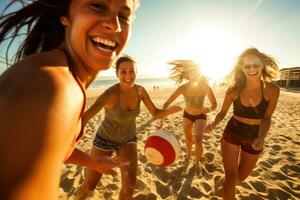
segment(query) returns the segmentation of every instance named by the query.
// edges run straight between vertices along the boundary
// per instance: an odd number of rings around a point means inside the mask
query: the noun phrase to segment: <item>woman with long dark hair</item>
[[[110,168],[127,165],[122,162],[116,161],[103,156],[93,158],[79,150],[75,148],[78,141],[83,135],[82,117],[86,101],[85,90],[97,76],[99,71],[108,69],[124,47],[130,34],[134,13],[139,0],[114,0],[110,1],[96,0],[92,1],[72,0],[44,0],[26,1],[16,0],[9,3],[3,12],[17,9],[11,5],[21,5],[20,9],[1,16],[0,21],[0,43],[4,44],[5,39],[18,44],[16,40],[20,34],[24,40],[18,50],[11,66],[0,76],[0,177],[1,199],[57,199],[60,172],[63,162],[72,163],[88,167],[102,173],[114,173]],[[7,46],[7,53],[13,45]]]

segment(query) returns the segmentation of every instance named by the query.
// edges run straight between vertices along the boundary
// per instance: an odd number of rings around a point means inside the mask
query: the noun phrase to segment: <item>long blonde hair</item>
[[[207,81],[200,71],[199,66],[194,61],[190,60],[174,60],[170,62],[167,63],[172,66],[170,70],[170,74],[169,78],[172,80],[176,81],[176,85],[177,83],[178,85],[182,83],[184,79],[189,80],[189,75],[194,74],[192,75],[197,74],[198,76],[200,81],[206,83]]]
[[[263,65],[262,76],[262,80],[265,81],[269,82],[273,79],[277,77],[278,73],[278,67],[277,63],[273,57],[264,53],[260,52],[258,49],[254,48],[249,48],[245,50],[244,50],[240,56],[238,57],[236,62],[232,70],[228,76],[227,75],[227,80],[230,80],[230,85],[229,92],[236,90],[239,92],[245,87],[246,83],[246,78],[242,70],[243,60],[246,56],[252,55],[256,56],[261,60]]]

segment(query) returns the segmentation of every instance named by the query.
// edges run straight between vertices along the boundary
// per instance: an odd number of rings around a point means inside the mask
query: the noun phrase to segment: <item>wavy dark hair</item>
[[[10,40],[6,51],[6,64],[18,62],[22,58],[35,53],[52,50],[58,46],[64,41],[65,27],[61,24],[60,17],[68,15],[69,8],[72,0],[12,0],[3,10],[0,19],[0,44],[6,40]],[[10,59],[8,57],[9,50],[14,41],[17,37],[22,35],[26,37],[23,42],[19,47],[14,57]],[[23,7],[21,9],[7,14],[4,14],[7,10],[18,3]],[[136,10],[139,5],[139,0],[133,0],[134,10]]]
[[[61,24],[60,19],[61,16],[67,16],[71,0],[38,0],[34,1],[18,0],[13,0],[4,8],[3,13],[13,5],[19,3],[23,6],[21,9],[7,14],[2,14],[0,18],[0,41],[1,43],[6,40],[10,39],[6,52],[6,62],[9,63],[8,52],[15,39],[19,36],[25,35],[25,39],[16,52],[15,57],[11,59],[11,63],[15,63],[24,57],[39,52],[51,50],[55,48],[63,42],[64,38],[65,27]]]
[[[244,74],[242,69],[243,63],[243,59],[247,56],[252,55],[256,56],[261,60],[263,65],[262,76],[262,80],[265,81],[269,82],[271,81],[278,76],[278,66],[276,60],[271,56],[261,52],[257,49],[253,47],[245,50],[242,53],[237,59],[237,60],[232,70],[228,76],[225,78],[230,81],[230,86],[228,92],[234,91],[235,90],[239,92],[246,86],[246,78]]]

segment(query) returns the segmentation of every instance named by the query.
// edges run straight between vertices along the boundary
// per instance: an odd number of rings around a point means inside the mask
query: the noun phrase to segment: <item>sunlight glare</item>
[[[203,26],[198,29],[191,31],[186,37],[183,41],[181,48],[179,48],[175,54],[178,57],[185,59],[192,59],[196,61],[200,66],[202,73],[216,81],[220,81],[228,74],[234,63],[236,58],[241,50],[241,44],[237,36],[230,32],[220,26]]]

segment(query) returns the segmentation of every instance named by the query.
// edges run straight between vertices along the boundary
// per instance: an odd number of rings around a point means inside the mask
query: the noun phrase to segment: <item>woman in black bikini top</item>
[[[272,115],[276,107],[279,95],[279,89],[275,84],[271,83],[272,78],[276,78],[277,64],[273,58],[261,52],[254,48],[250,48],[245,50],[239,57],[237,62],[232,71],[233,79],[232,84],[227,91],[224,100],[221,110],[216,116],[214,122],[207,126],[206,131],[212,130],[219,122],[223,120],[232,103],[234,111],[232,116],[224,130],[221,142],[221,148],[225,173],[225,181],[223,185],[223,191],[224,199],[235,199],[235,185],[239,182],[245,180],[254,168],[262,150],[266,135],[270,127]]]

